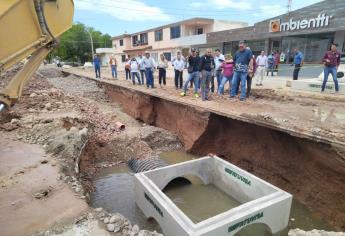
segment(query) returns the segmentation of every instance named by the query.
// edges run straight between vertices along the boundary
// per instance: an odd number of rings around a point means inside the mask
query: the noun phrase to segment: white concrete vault
[[[292,195],[223,160],[217,157],[208,157],[181,163],[145,172],[139,173],[135,175],[135,200],[140,209],[144,212],[145,216],[154,218],[160,225],[164,234],[168,236],[207,236],[217,236],[234,235],[248,226],[254,224],[265,224],[273,234],[282,230],[287,226],[289,218],[292,199]],[[170,182],[176,178],[181,177],[188,179],[188,176],[195,176],[201,179],[204,184],[213,184],[224,192],[237,200],[241,205],[214,216],[198,223],[193,223],[162,191]]]

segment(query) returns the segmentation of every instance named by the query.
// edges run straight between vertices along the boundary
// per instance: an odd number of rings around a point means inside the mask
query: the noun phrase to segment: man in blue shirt
[[[93,61],[95,69],[96,77],[97,78],[101,78],[100,71],[100,59],[97,54],[94,56],[94,57]]]
[[[296,48],[294,50],[295,55],[294,58],[294,64],[295,66],[293,74],[293,80],[298,80],[298,78],[299,72],[301,68],[303,65],[303,53],[301,52]]]
[[[246,50],[246,45],[244,41],[240,41],[239,44],[239,49],[236,53],[233,59],[234,60],[235,68],[233,77],[232,81],[231,90],[230,96],[231,98],[236,96],[238,91],[237,90],[238,85],[241,81],[241,93],[240,100],[243,101],[246,99],[246,84],[248,73],[248,72],[253,71],[253,68],[250,68],[249,64],[253,65],[253,63],[249,63],[253,60],[253,55],[251,50],[247,49]]]

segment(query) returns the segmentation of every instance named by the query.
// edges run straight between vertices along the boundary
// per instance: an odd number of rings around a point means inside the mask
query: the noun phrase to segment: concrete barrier
[[[135,177],[135,201],[147,218],[154,218],[160,225],[165,236],[221,236],[234,235],[240,230],[251,224],[260,223],[267,225],[272,233],[276,233],[286,228],[288,224],[292,199],[291,195],[245,171],[217,157],[206,157],[136,174]],[[169,182],[176,178],[190,175],[199,177],[205,184],[213,184],[226,193],[234,198],[242,204],[238,206],[196,224],[191,221],[162,191]]]

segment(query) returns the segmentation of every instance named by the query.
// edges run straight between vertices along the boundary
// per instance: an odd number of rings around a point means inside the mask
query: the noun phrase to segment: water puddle
[[[102,171],[93,182],[97,190],[91,194],[91,206],[96,208],[101,207],[111,213],[119,212],[129,219],[134,224],[138,224],[140,228],[154,231],[161,232],[159,225],[153,221],[147,221],[144,215],[134,202],[134,190],[133,175],[125,165],[121,167],[108,168]],[[192,180],[192,184],[186,184],[186,182],[180,181],[168,186],[164,191],[172,200],[192,221],[196,223],[230,209],[239,205],[237,201],[230,197],[213,185],[204,185],[197,178]],[[274,236],[286,236],[290,228],[299,228],[305,230],[319,229],[328,230],[335,230],[323,220],[321,216],[308,210],[306,206],[301,203],[294,200],[293,202],[290,216],[291,220],[287,229]],[[190,160],[197,157],[177,150],[173,152],[167,152],[160,155],[167,163],[172,164]],[[248,227],[237,234],[239,236],[272,236],[263,225],[256,224]],[[200,202],[208,202],[201,209]]]

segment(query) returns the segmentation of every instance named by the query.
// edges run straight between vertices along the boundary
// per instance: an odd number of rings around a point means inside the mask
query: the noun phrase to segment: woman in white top
[[[140,85],[142,84],[140,78],[139,74],[140,66],[135,57],[133,57],[130,62],[130,69],[133,85],[135,85],[135,77],[137,77],[138,83]]]
[[[158,62],[158,67],[157,67],[159,71],[159,84],[162,89],[162,83],[163,81],[163,85],[166,86],[166,68],[168,68],[168,62],[165,57],[163,53],[162,55],[161,53],[159,63]]]

